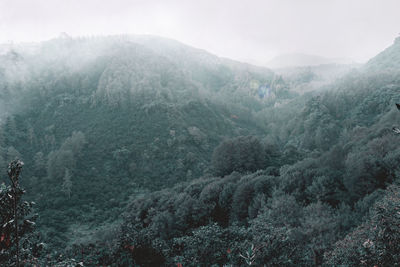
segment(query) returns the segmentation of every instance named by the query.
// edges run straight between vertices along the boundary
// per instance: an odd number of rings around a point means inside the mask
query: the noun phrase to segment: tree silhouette
[[[18,160],[14,160],[9,164],[7,173],[11,181],[13,196],[12,194],[13,204],[13,214],[15,236],[16,256],[16,266],[18,267],[19,265],[19,241],[18,224],[17,203],[18,203],[23,192],[20,188],[19,185],[19,176],[22,170],[22,168],[24,164],[22,161]]]
[[[22,195],[26,192],[20,187],[19,180],[24,163],[17,159],[9,163],[7,172],[11,183],[11,186],[6,186],[4,183],[0,185],[0,266],[20,266],[20,262],[23,258],[24,261],[32,261],[38,254],[38,250],[41,245],[37,246],[36,244],[32,243],[33,231],[35,224],[34,222],[36,215],[30,216],[33,204],[33,202],[21,201]]]
[[[400,134],[400,129],[397,127],[393,127],[392,130],[394,133],[399,134]],[[397,108],[400,112],[400,104],[396,103]]]

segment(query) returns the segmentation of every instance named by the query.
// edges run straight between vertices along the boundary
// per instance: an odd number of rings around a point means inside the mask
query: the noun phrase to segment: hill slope
[[[395,71],[399,69],[400,67],[400,37],[398,37],[391,46],[387,48],[376,56],[368,61],[365,67],[367,70],[374,71]]]
[[[392,126],[400,124],[400,116],[395,104],[400,102],[400,76],[397,70],[376,64],[377,71],[365,67],[354,71],[327,86],[324,92],[309,92],[295,98],[284,79],[267,70],[215,57],[203,51],[188,47],[170,40],[140,36],[116,37],[76,40],[66,38],[49,41],[37,47],[35,52],[10,54],[13,65],[3,64],[2,74],[7,77],[0,90],[7,101],[20,104],[21,109],[8,109],[13,114],[5,119],[0,131],[0,162],[21,156],[27,163],[23,181],[38,204],[40,230],[57,251],[76,242],[84,244],[66,251],[72,258],[85,257],[85,265],[94,260],[99,266],[112,264],[149,266],[172,265],[244,265],[246,260],[238,255],[247,253],[260,265],[266,263],[276,266],[300,266],[359,263],[359,256],[369,264],[394,265],[395,258],[380,252],[395,251],[399,246],[398,241],[376,233],[375,226],[398,235],[398,227],[390,220],[385,224],[381,219],[394,218],[392,213],[398,210],[398,187],[389,185],[399,182],[400,138],[391,131]],[[353,237],[357,240],[349,245],[356,258],[342,247]],[[14,67],[24,74],[20,80]],[[109,229],[118,224],[118,231]],[[372,62],[380,61],[378,56]]]
[[[65,244],[70,226],[77,222],[91,223],[112,222],[118,218],[129,198],[137,193],[166,187],[210,173],[210,161],[213,150],[224,138],[245,135],[262,135],[265,131],[253,117],[252,112],[279,99],[279,91],[287,95],[286,89],[278,86],[273,88],[274,74],[268,70],[216,57],[204,51],[192,48],[171,40],[145,36],[115,36],[89,39],[72,39],[65,37],[44,42],[26,51],[19,47],[4,55],[0,72],[5,78],[0,89],[3,102],[14,103],[6,108],[12,114],[4,119],[0,141],[0,161],[7,162],[17,156],[22,157],[27,166],[25,184],[30,190],[30,197],[38,203],[43,219],[40,223],[54,243]],[[269,84],[278,96],[271,99],[259,98],[258,88],[251,85],[255,82],[259,84]],[[72,188],[64,188],[67,174],[71,176]],[[72,190],[73,194],[64,193]]]
[[[329,85],[326,91],[306,94],[281,107],[267,107],[256,114],[268,125],[268,137],[281,146],[280,168],[266,168],[253,173],[233,173],[220,177],[205,177],[133,199],[121,228],[118,249],[114,250],[113,259],[127,259],[137,264],[148,266],[155,265],[194,264],[207,266],[229,264],[240,266],[246,264],[246,255],[253,258],[256,265],[268,264],[272,266],[305,266],[331,264],[353,265],[364,264],[395,265],[397,258],[394,253],[400,244],[394,237],[398,236],[399,230],[397,219],[399,187],[390,185],[399,182],[400,138],[391,131],[392,126],[400,124],[400,114],[394,103],[400,102],[400,83],[398,71],[371,72],[363,69],[353,72]],[[217,164],[230,166],[233,161],[229,158],[217,157]],[[238,139],[230,141],[238,145]]]

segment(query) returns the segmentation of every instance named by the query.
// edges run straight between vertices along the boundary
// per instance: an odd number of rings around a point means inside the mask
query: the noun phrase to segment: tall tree
[[[71,194],[72,188],[72,184],[71,177],[69,169],[66,169],[65,171],[65,175],[64,175],[62,187],[61,191],[67,195],[69,199]]]
[[[7,170],[11,185],[7,186],[3,183],[0,187],[0,266],[20,266],[20,261],[23,260],[32,261],[37,255],[37,243],[33,241],[35,224],[34,220],[36,216],[31,214],[32,207],[35,203],[31,202],[21,201],[22,197],[25,192],[20,186],[19,182],[20,174],[22,170],[23,162],[17,159],[8,164],[8,170]]]

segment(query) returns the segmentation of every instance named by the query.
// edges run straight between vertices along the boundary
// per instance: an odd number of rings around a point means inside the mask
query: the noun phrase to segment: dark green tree
[[[24,163],[17,159],[10,163],[7,170],[11,185],[6,186],[4,183],[0,185],[0,264],[3,266],[20,266],[22,260],[24,263],[28,262],[33,263],[37,259],[40,248],[43,244],[38,244],[34,242],[36,235],[34,231],[35,221],[36,215],[32,215],[33,202],[21,201],[25,190],[20,187],[19,180]]]
[[[224,176],[229,174],[235,171],[243,173],[248,172],[253,172],[257,170],[266,168],[268,164],[266,153],[267,152],[264,146],[258,138],[254,136],[243,136],[223,141],[213,152],[212,161],[213,168],[215,175]]]

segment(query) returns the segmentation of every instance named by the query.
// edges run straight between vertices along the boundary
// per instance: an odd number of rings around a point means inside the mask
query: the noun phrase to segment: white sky
[[[260,62],[265,62],[277,55],[289,53],[301,53],[314,54],[329,57],[339,57],[350,58],[360,62],[365,61],[390,45],[400,32],[400,0],[0,0],[0,43],[12,41],[16,42],[39,41],[56,37],[63,31],[72,36],[115,34],[123,33],[160,35],[181,41],[189,45],[204,49],[218,55],[240,60],[251,59]]]

